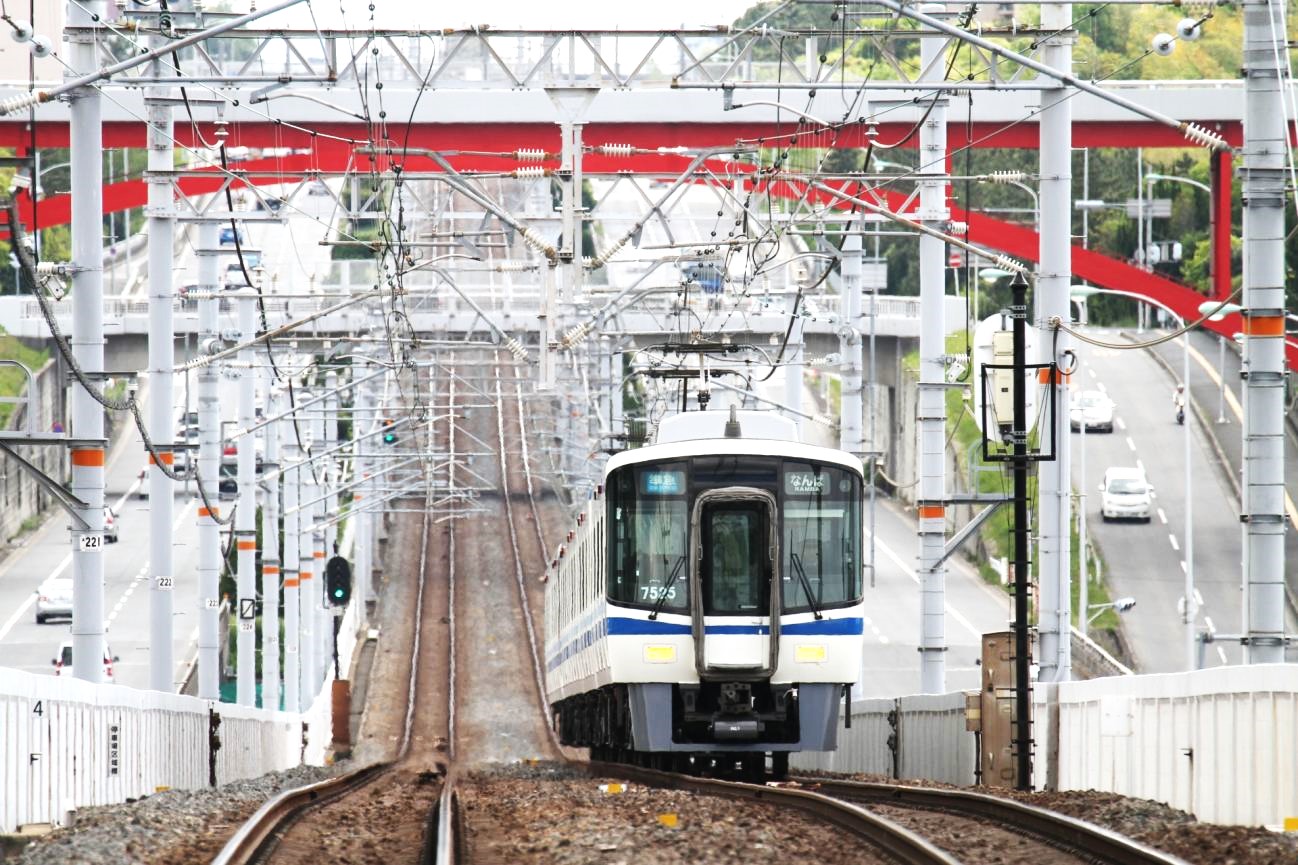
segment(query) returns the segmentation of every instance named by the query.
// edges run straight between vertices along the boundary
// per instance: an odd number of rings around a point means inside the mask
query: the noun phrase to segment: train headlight
[[[795,659],[797,663],[824,663],[826,660],[826,647],[823,645],[815,645],[806,644],[802,645],[797,645],[795,649]]]
[[[645,663],[672,663],[676,661],[676,647],[672,645],[656,645],[646,644],[643,648],[643,655]]]

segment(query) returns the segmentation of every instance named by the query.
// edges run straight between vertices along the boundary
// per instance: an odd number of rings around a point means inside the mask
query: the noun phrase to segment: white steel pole
[[[1055,444],[1056,460],[1042,465],[1039,473],[1038,610],[1040,681],[1067,681],[1071,675],[1070,609],[1071,473],[1069,451],[1068,384],[1062,375],[1046,385],[1047,398],[1054,397],[1053,428],[1038,429],[1042,447],[1048,447],[1051,436]],[[1071,188],[1072,92],[1062,87],[1042,91],[1039,161],[1040,189],[1040,264],[1034,300],[1041,362],[1065,367],[1072,340],[1065,332],[1049,332],[1047,323],[1053,316],[1068,322],[1070,314],[1071,262]],[[1042,27],[1050,34],[1043,42],[1043,61],[1063,73],[1071,72],[1072,48],[1069,7],[1058,3],[1042,4]]]
[[[276,482],[282,484],[284,515],[282,567],[284,575],[284,707],[287,712],[301,711],[300,628],[300,595],[298,514],[295,510],[298,502],[297,489],[298,468],[288,468]],[[290,465],[300,456],[293,438],[292,419],[279,422],[285,436],[283,459]]]
[[[802,318],[795,306],[797,295],[790,295],[788,310],[790,315],[795,315],[784,354],[784,404],[792,410],[787,416],[794,421],[800,441],[805,431],[802,415],[804,342]]]
[[[329,556],[333,555],[337,547],[337,524],[331,521],[323,530],[322,555],[318,561],[320,566],[323,619],[323,641],[325,645],[325,667],[329,667],[334,651],[334,607],[327,595],[327,588],[323,583],[323,566]],[[333,368],[325,372],[326,396],[323,424],[323,438],[327,450],[331,451],[338,443],[338,374]],[[337,513],[338,507],[337,487],[339,482],[336,460],[332,456],[325,459],[321,469],[325,485],[322,518],[328,518]],[[339,678],[345,678],[339,670]]]
[[[149,322],[148,349],[150,373],[149,432],[161,461],[169,468],[174,465],[173,452],[165,446],[174,440],[174,390],[173,251],[174,209],[170,172],[174,169],[172,142],[172,110],[164,100],[167,88],[149,87],[146,96],[148,123],[148,246]],[[160,691],[174,690],[173,626],[174,620],[173,514],[174,484],[150,454],[149,486],[150,564],[150,688]],[[157,63],[152,73],[160,74]]]
[[[923,233],[919,239],[921,316],[920,329],[920,377],[918,403],[920,478],[917,498],[919,551],[919,575],[921,583],[920,686],[921,693],[942,693],[946,690],[945,667],[945,568],[943,557],[946,534],[945,443],[945,316],[945,244],[938,238]],[[945,97],[935,94],[933,109],[920,128],[919,187],[921,219],[932,228],[944,230],[950,215],[946,203],[947,111]],[[929,71],[926,77],[940,77],[949,40],[921,38],[921,67]],[[931,15],[944,14],[945,5],[923,7]]]
[[[198,577],[199,582],[198,697],[208,700],[219,700],[220,666],[220,638],[219,627],[221,552],[219,513],[210,513],[206,505],[200,504],[197,512],[199,539]],[[199,431],[198,476],[212,506],[217,507],[221,453],[220,362],[200,367],[198,371],[198,409]],[[211,219],[198,224],[197,259],[199,290],[210,294],[199,301],[200,351],[205,353],[217,346],[219,327],[219,300],[209,293],[218,292],[218,224]]]
[[[369,394],[370,382],[355,385],[353,392],[352,431],[354,470],[355,478],[361,482],[353,492],[353,518],[356,522],[355,531],[353,595],[357,614],[357,632],[361,634],[367,627],[370,570],[370,517],[367,506],[369,495],[368,486],[368,461],[361,454],[374,445],[369,440],[361,441],[361,437],[369,431],[372,418]],[[354,366],[353,377],[360,375]]]
[[[1281,88],[1289,86],[1287,71],[1285,4],[1263,0],[1243,0],[1245,101],[1242,185],[1244,262],[1243,271],[1244,334],[1242,368],[1245,372],[1243,440],[1243,501],[1246,658],[1249,663],[1275,663],[1284,661],[1285,590],[1284,509],[1284,420],[1285,370],[1284,366],[1286,157],[1289,131]]]
[[[1079,564],[1078,580],[1079,584],[1078,627],[1084,638],[1089,634],[1089,570],[1087,556],[1087,516],[1086,507],[1087,489],[1086,450],[1086,425],[1084,411],[1079,421],[1080,444],[1079,451],[1078,512],[1077,517],[1079,544],[1078,560]]]
[[[1184,549],[1185,609],[1185,642],[1187,671],[1197,669],[1197,620],[1198,606],[1195,591],[1193,502],[1191,429],[1194,417],[1193,400],[1189,377],[1190,335],[1188,331],[1183,336],[1183,363],[1182,380],[1185,386],[1185,422],[1183,426],[1183,457],[1185,477]],[[1178,316],[1178,322],[1183,329],[1186,321]]]
[[[238,503],[235,520],[235,534],[237,554],[237,702],[245,707],[255,705],[256,667],[256,497],[255,436],[243,435],[237,441],[237,465]],[[238,389],[238,418],[241,428],[248,429],[254,424],[256,372],[253,367],[256,351],[250,346],[239,352]],[[249,342],[256,334],[256,292],[247,286],[237,293],[238,319],[242,342]]]
[[[102,148],[101,97],[97,88],[87,87],[72,91],[70,109],[70,158],[72,198],[72,289],[73,321],[71,348],[76,362],[92,380],[103,371],[104,355],[102,263]],[[72,529],[73,619],[71,628],[73,647],[73,673],[76,678],[99,683],[104,677],[104,583],[103,544],[105,462],[103,408],[84,388],[74,385],[71,402],[71,435],[86,442],[71,449],[72,494],[88,505],[78,514],[90,528],[87,532]],[[71,77],[97,69],[99,33],[68,34]],[[107,15],[107,4],[101,0],[86,0],[68,5],[68,27],[96,28]]]
[[[840,385],[840,449],[860,457],[864,455],[863,424],[863,360],[862,267],[861,238],[850,225],[851,232],[844,238],[840,268],[841,281],[840,316],[842,323],[839,333],[841,378]]]
[[[300,707],[304,712],[310,705],[315,693],[315,607],[312,602],[314,589],[312,548],[309,530],[311,514],[309,509],[304,509],[297,516],[296,526],[299,576],[298,597],[299,604],[300,692]],[[294,504],[311,499],[309,481],[311,469],[309,464],[295,470],[296,486]],[[308,438],[303,443],[309,451],[311,447],[308,425],[299,421],[298,427]],[[306,398],[306,392],[301,390],[300,395]],[[305,458],[308,454],[303,452],[299,458]]]
[[[262,515],[262,706],[276,711],[280,706],[280,646],[279,623],[280,583],[280,557],[278,531],[279,509],[279,481],[275,480],[261,486],[263,504]],[[261,430],[264,437],[263,472],[277,471],[279,462],[279,425],[271,422]],[[280,411],[279,394],[272,394],[268,374],[265,379],[265,415],[272,418]]]

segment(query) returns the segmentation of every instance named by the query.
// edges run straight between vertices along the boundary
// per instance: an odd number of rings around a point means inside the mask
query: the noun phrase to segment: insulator
[[[631,156],[635,149],[632,145],[624,143],[613,143],[600,145],[594,148],[594,152],[609,156],[620,157],[627,157]]]
[[[629,241],[630,233],[621,238],[608,249],[603,252],[593,260],[592,264],[587,266],[587,269],[593,270],[603,266]]]
[[[524,262],[510,261],[512,262],[504,262],[497,264],[493,268],[495,272],[514,272],[518,273],[525,272],[529,272],[535,269],[535,265]]]
[[[521,179],[538,179],[550,176],[552,174],[551,170],[540,166],[528,166],[524,167],[516,168],[511,171],[511,177]]]
[[[41,100],[41,92],[31,92],[25,93],[0,101],[0,115],[4,115],[37,105]]]
[[[527,226],[523,226],[520,232],[521,237],[526,244],[539,251],[547,257],[553,259],[557,256],[557,252],[552,245],[548,243],[545,239],[536,234],[534,230]]]
[[[994,171],[987,175],[988,180],[995,184],[1010,184],[1016,182],[1025,182],[1028,178],[1028,174],[1022,171],[1006,170]]]
[[[508,336],[503,343],[504,346],[511,354],[517,360],[525,362],[529,359],[526,350],[517,339]]]
[[[37,264],[37,273],[41,275],[66,275],[69,265],[65,262],[56,262],[42,261]]]
[[[968,226],[966,222],[960,221],[950,221],[948,224],[948,234],[964,236],[968,234]]]
[[[1192,142],[1218,151],[1228,149],[1228,144],[1220,135],[1195,123],[1187,123],[1183,125],[1182,131],[1185,137]]]
[[[1011,271],[1015,273],[1022,273],[1026,271],[1025,266],[1015,259],[1006,255],[996,255],[995,264],[1002,269]]]
[[[513,156],[520,161],[526,161],[537,162],[545,160],[548,155],[546,151],[538,148],[522,148],[515,151]]]

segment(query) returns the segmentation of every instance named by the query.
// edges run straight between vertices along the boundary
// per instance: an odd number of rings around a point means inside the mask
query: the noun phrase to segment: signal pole
[[[302,705],[300,633],[301,629],[300,600],[299,523],[297,485],[298,467],[286,468],[276,483],[282,484],[284,514],[282,567],[284,574],[285,645],[284,650],[284,710],[291,712],[301,711]],[[279,422],[285,434],[284,462],[291,467],[299,455],[293,431],[293,422],[291,418]]]
[[[280,670],[279,606],[280,584],[280,560],[278,531],[279,509],[279,478],[267,484],[263,484],[262,539],[262,706],[272,710],[279,710]],[[279,423],[269,423],[263,428],[264,442],[263,474],[277,472],[279,461]],[[279,412],[280,401],[269,385],[270,373],[265,376],[265,414],[267,418],[276,416]]]
[[[246,432],[237,441],[237,456],[238,503],[235,532],[237,552],[237,701],[241,706],[255,705],[256,615],[256,514],[255,437]],[[256,375],[253,366],[255,351],[249,347],[239,351],[238,392],[239,426],[248,431],[254,424]],[[249,343],[256,335],[255,290],[246,286],[237,293],[238,317],[242,343]]]
[[[199,585],[198,696],[207,700],[219,700],[220,660],[219,609],[220,605],[219,577],[222,564],[221,559],[219,513],[209,512],[207,505],[200,504],[198,511],[199,549],[198,572]],[[222,449],[220,430],[220,361],[200,366],[198,373],[199,448],[198,457],[198,476],[214,509],[218,502],[219,471]],[[207,295],[199,301],[200,350],[209,353],[218,345],[219,301],[213,293],[218,291],[218,226],[213,220],[198,222],[198,247],[197,252],[199,289]]]
[[[1026,366],[1027,282],[1019,272],[1010,285],[1012,294],[1010,313],[1013,324],[1013,427],[1011,431],[1013,453],[1014,565],[1014,666],[1015,688],[1013,736],[1015,763],[1015,787],[1020,790],[1030,790],[1032,774],[1030,680],[1029,589],[1032,580],[1029,572],[1028,427],[1026,400]]]

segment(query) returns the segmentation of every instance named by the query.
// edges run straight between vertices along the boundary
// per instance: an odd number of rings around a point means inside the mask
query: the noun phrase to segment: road
[[[1242,613],[1240,573],[1242,541],[1233,489],[1220,468],[1207,432],[1193,413],[1189,418],[1191,437],[1190,487],[1187,491],[1182,427],[1175,422],[1171,399],[1174,379],[1147,351],[1086,347],[1077,388],[1104,390],[1116,404],[1114,433],[1089,432],[1085,437],[1085,476],[1082,472],[1082,435],[1073,433],[1073,484],[1085,494],[1090,536],[1107,564],[1105,577],[1112,597],[1135,597],[1136,607],[1124,615],[1123,626],[1138,672],[1169,672],[1187,669],[1187,661],[1179,603],[1184,593],[1186,559],[1185,500],[1192,495],[1194,583],[1200,597],[1199,626],[1225,633],[1239,633]],[[1098,485],[1106,466],[1141,466],[1155,490],[1154,513],[1149,524],[1101,522]],[[1241,648],[1216,642],[1204,655],[1205,667],[1242,662]],[[1204,370],[1192,361],[1191,385],[1197,400],[1206,397]],[[1180,343],[1162,349],[1179,377],[1181,367]],[[1097,331],[1093,333],[1117,344],[1124,340],[1116,331]]]

